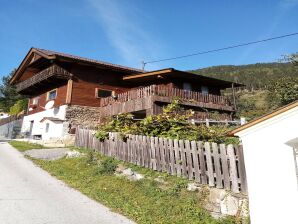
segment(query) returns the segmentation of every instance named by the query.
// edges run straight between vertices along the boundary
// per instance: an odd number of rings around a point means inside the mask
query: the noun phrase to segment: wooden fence
[[[197,182],[201,184],[206,184],[212,187],[223,188],[231,191],[237,193],[241,192],[246,194],[247,190],[245,167],[243,157],[242,146],[220,144],[205,142],[182,140],[175,140],[163,138],[143,136],[133,135],[129,135],[125,142],[117,133],[110,133],[109,138],[102,142],[97,139],[94,135],[95,131],[87,129],[78,128],[76,132],[76,137],[75,146],[82,147],[96,150],[105,155],[114,157],[121,160],[158,171],[163,171],[173,175],[181,176]]]

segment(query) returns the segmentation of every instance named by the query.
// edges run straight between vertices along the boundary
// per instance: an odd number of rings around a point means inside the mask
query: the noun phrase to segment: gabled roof
[[[249,128],[262,122],[274,117],[290,110],[296,107],[298,107],[298,101],[296,101],[294,102],[289,104],[274,111],[266,114],[247,123],[246,124],[239,127],[233,130],[228,134],[231,136],[232,136],[239,132]]]
[[[234,83],[232,82],[214,78],[200,75],[189,72],[177,70],[173,68],[167,68],[165,69],[140,73],[141,74],[136,74],[124,76],[123,79],[125,81],[136,82],[147,81],[162,77],[164,78],[168,77],[169,78],[177,78],[188,79],[194,81],[198,81],[203,83],[206,85],[210,85],[217,86],[221,88],[230,88],[233,83],[234,87],[245,86],[243,85],[238,83]]]
[[[20,76],[25,69],[26,67],[31,61],[35,53],[49,60],[53,60],[58,59],[73,62],[78,62],[89,65],[93,65],[103,67],[128,73],[141,73],[144,71],[139,69],[124,66],[110,63],[92,59],[76,56],[70,54],[62,53],[54,51],[37,48],[31,48],[23,60],[13,76],[10,81],[10,84],[14,84],[15,80]]]

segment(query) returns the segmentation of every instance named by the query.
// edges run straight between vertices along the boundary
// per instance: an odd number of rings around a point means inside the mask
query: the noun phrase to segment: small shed
[[[246,169],[247,180],[251,221],[252,224],[276,223],[298,223],[298,167],[297,162],[298,158],[298,100],[271,113],[250,122],[232,131],[230,135],[239,136],[242,142],[243,146]]]

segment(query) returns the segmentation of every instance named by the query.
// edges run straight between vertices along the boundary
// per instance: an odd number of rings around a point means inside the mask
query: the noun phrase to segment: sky
[[[141,68],[141,62],[156,60],[204,51],[281,35],[298,32],[298,0],[183,0],[51,0],[0,0],[0,76],[6,75],[19,65],[31,47],[43,48],[137,68]],[[298,35],[295,36],[240,48],[176,60],[145,65],[146,71],[171,67],[182,70],[189,70],[219,65],[235,65],[278,61],[283,55],[298,52]]]

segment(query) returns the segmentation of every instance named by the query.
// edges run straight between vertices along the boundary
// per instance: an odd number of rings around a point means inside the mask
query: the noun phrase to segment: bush
[[[108,158],[105,158],[101,160],[100,161],[99,165],[96,172],[98,174],[104,175],[102,174],[109,175],[110,175],[114,173],[118,165],[118,161],[115,159],[111,157],[106,157]]]
[[[191,110],[187,110],[187,111],[180,107],[178,100],[174,100],[173,102],[163,109],[163,113],[156,115],[147,116],[145,119],[137,122],[133,120],[133,116],[130,114],[119,114],[106,124],[99,127],[96,137],[102,141],[108,137],[108,132],[117,132],[121,134],[124,139],[127,134],[141,135],[177,139],[203,141],[210,141],[220,143],[237,143],[237,138],[226,137],[226,133],[231,129],[225,126],[214,126],[208,127],[204,125],[195,125],[190,123],[189,120],[193,113]]]
[[[16,115],[22,112],[26,111],[28,103],[28,99],[24,99],[16,101],[16,103],[11,107],[10,108],[9,114],[12,115]]]

